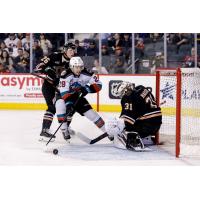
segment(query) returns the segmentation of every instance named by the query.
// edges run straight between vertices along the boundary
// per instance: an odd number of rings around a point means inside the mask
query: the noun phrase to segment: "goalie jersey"
[[[122,110],[120,118],[124,118],[125,124],[129,126],[134,124],[137,120],[150,120],[151,122],[156,121],[161,121],[162,117],[161,110],[159,106],[157,104],[153,95],[149,89],[145,87],[140,85],[140,86],[135,87],[131,94],[129,96],[125,95],[122,97],[121,102]]]

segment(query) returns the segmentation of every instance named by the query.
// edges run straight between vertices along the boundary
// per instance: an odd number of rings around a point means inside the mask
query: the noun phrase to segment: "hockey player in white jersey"
[[[64,121],[61,127],[62,132],[65,140],[70,140],[69,125],[73,115],[76,111],[77,112],[91,121],[100,129],[105,133],[106,133],[104,120],[100,117],[98,113],[94,111],[89,103],[85,97],[89,93],[96,93],[100,91],[102,87],[102,83],[99,81],[97,76],[93,73],[88,72],[84,66],[83,60],[79,57],[74,57],[70,59],[69,69],[63,73],[60,79],[59,89],[62,99],[57,100],[56,104],[58,121],[61,123]],[[75,102],[77,102],[75,108],[74,106]],[[81,98],[80,96],[81,93]],[[66,118],[67,115],[67,120]]]

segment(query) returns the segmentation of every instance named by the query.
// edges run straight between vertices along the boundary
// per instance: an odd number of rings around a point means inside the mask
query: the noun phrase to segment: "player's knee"
[[[96,121],[100,118],[101,118],[98,113],[91,109],[89,110],[88,111],[84,113],[84,117],[85,116],[90,120],[94,122]]]
[[[63,99],[59,99],[57,100],[55,105],[57,114],[65,114],[66,112],[66,108],[65,103]]]
[[[64,100],[60,99],[58,100],[57,100],[55,105],[56,109],[57,118],[59,123],[62,123],[64,120],[66,123],[67,120],[65,116],[66,116],[66,109]]]

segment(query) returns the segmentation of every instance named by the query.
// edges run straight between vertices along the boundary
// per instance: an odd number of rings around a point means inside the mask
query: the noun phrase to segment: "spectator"
[[[86,50],[85,55],[88,56],[98,56],[99,52],[98,48],[96,46],[95,41],[91,40],[93,41],[90,41],[89,46]]]
[[[1,62],[0,64],[0,74],[6,73],[10,73],[10,72],[7,67],[5,67]]]
[[[46,56],[50,54],[51,53],[52,45],[50,41],[51,40],[49,40],[46,38],[44,33],[41,33],[40,36],[40,45],[43,51],[44,56]]]
[[[17,46],[15,47],[13,47],[13,53],[11,55],[12,58],[16,58],[18,55],[18,49],[20,48],[24,49],[22,47],[22,43],[20,39],[17,43]]]
[[[8,37],[8,33],[0,33],[0,40],[3,41]]]
[[[43,59],[43,51],[39,44],[39,41],[38,40],[34,40],[33,47],[33,65],[34,67],[38,65],[36,64],[39,64],[41,60],[42,57]]]
[[[123,50],[122,47],[118,46],[115,48],[115,56],[118,57],[124,56]]]
[[[19,48],[18,51],[18,56],[14,59],[14,63],[16,71],[17,72],[21,73],[25,73],[28,72],[29,62],[29,55],[27,51],[26,50],[25,54],[22,48]]]
[[[115,33],[111,41],[108,43],[111,48],[112,48],[113,52],[114,52],[116,47],[122,47],[123,45],[123,40],[121,39],[121,35],[119,33]]]
[[[141,39],[140,37],[137,41],[135,48],[136,54],[137,52],[136,56],[139,56],[137,57],[142,58],[144,55],[144,50],[145,46],[144,45],[142,37]]]
[[[82,56],[80,57],[85,56],[85,49],[84,48],[80,46],[79,40],[75,40],[76,49],[77,53],[75,54],[78,56]]]
[[[16,72],[15,71],[13,67],[13,61],[11,57],[9,55],[8,51],[4,50],[3,50],[0,56],[0,62],[6,70],[7,70],[12,73]]]
[[[114,63],[117,64],[115,63],[119,64],[119,60],[116,59],[120,59],[120,60],[123,64],[124,65],[128,66],[127,65],[127,64],[123,50],[123,48],[118,46],[115,48],[115,50]]]
[[[0,49],[3,50],[5,50],[9,52],[8,47],[7,49],[6,45],[4,41],[1,41],[0,45]]]
[[[161,52],[156,52],[156,54],[153,60],[152,61],[152,65],[151,63],[152,66],[150,70],[151,74],[154,74],[155,73],[157,68],[163,68],[164,66],[164,54]]]
[[[191,67],[195,67],[195,49],[193,46],[191,49],[191,55],[189,55],[185,56],[184,60],[184,64],[183,62],[182,67],[186,67],[187,68]],[[200,58],[198,55],[197,58],[197,66],[200,67]]]
[[[108,74],[108,72],[105,67],[99,65],[99,61],[100,60],[96,59],[94,61],[94,67],[92,69],[93,72],[97,74]]]
[[[130,49],[132,46],[132,41],[130,37],[131,34],[129,33],[124,33],[123,38],[124,36],[123,41],[123,47],[125,47],[125,49]]]
[[[111,73],[119,73],[124,74],[126,70],[127,66],[127,64],[126,64],[124,59],[122,58],[124,57],[120,57],[116,58],[114,65],[111,70]]]
[[[24,55],[23,53],[24,59],[24,63],[26,63],[25,69],[26,71],[24,72],[29,73],[30,73],[30,52],[26,50],[24,50]]]
[[[186,44],[190,43],[189,42],[189,35],[185,33],[178,33],[174,35],[173,39],[173,43],[176,44],[176,52],[178,55],[179,52],[179,48],[180,50],[181,45]]]
[[[106,45],[102,45],[101,50],[102,48],[102,56],[109,56],[109,54],[108,47]]]
[[[132,41],[130,37],[131,37],[131,34],[127,33],[124,33],[124,37],[123,44],[125,57],[127,64],[129,62],[130,58],[132,45]]]
[[[18,33],[16,34],[18,39],[21,40],[24,38],[24,33]]]
[[[26,33],[26,37],[21,40],[22,44],[22,46],[24,49],[25,50],[29,51],[30,49],[30,33]]]
[[[150,33],[150,37],[153,43],[154,41],[154,43],[158,41],[156,40],[158,40],[163,37],[163,34],[159,33]]]
[[[107,45],[108,43],[108,38],[112,37],[111,36],[111,34],[109,33],[101,33],[102,46],[103,45]]]
[[[8,38],[5,39],[5,43],[6,45],[9,50],[9,54],[12,56],[14,49],[12,48],[16,48],[18,44],[19,41],[21,41],[17,38],[15,33],[10,33],[8,37]]]

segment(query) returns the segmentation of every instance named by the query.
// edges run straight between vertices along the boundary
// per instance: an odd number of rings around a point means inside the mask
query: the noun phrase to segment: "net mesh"
[[[200,156],[200,69],[188,68],[181,68],[181,79],[182,77],[181,86],[181,127],[180,150],[180,155],[196,156]],[[171,70],[169,71],[165,70],[160,72],[160,102],[162,110],[163,116],[163,122],[162,126],[160,130],[160,139],[168,144],[174,145],[176,137],[176,97],[177,87],[176,89],[177,81],[176,70]]]

